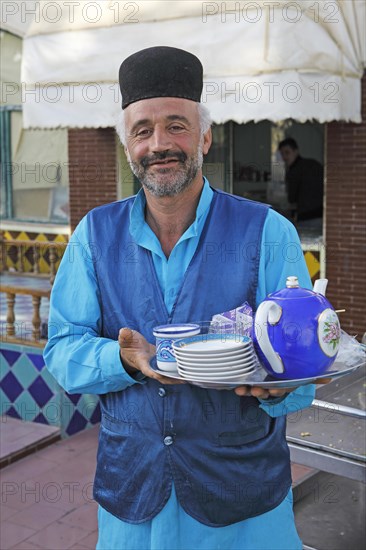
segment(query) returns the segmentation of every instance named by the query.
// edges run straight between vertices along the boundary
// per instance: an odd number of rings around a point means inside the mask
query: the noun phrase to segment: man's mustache
[[[187,156],[184,152],[180,151],[174,152],[170,151],[168,152],[158,152],[148,156],[142,157],[140,164],[143,168],[147,168],[151,164],[157,161],[163,161],[171,158],[183,163],[187,160]]]

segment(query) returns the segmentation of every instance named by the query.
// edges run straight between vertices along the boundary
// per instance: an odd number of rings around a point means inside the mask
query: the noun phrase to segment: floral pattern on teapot
[[[318,321],[318,333],[319,343],[322,350],[328,357],[332,357],[336,355],[338,351],[339,347],[341,332],[339,321],[337,316],[334,310],[330,308],[326,308],[321,314]]]

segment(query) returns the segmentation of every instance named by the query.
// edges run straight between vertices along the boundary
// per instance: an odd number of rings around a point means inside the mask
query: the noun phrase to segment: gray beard
[[[142,185],[145,188],[153,195],[157,197],[176,196],[191,185],[198,172],[202,168],[203,160],[202,146],[200,143],[196,155],[188,158],[182,163],[179,169],[169,177],[164,175],[170,173],[170,168],[164,169],[163,167],[158,174],[147,174],[148,168],[144,162],[136,163],[131,161],[129,154],[126,155],[131,169]]]

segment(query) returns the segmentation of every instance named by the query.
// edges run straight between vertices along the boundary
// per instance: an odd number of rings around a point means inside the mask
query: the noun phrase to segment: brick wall
[[[69,129],[68,136],[69,168],[70,192],[70,223],[72,230],[84,215],[93,208],[102,204],[117,200],[117,170],[115,136],[115,130],[110,127],[105,129]]]
[[[336,309],[347,309],[346,313],[340,314],[342,328],[353,335],[358,334],[360,338],[366,330],[366,72],[362,82],[362,94],[363,100],[361,124],[334,122],[326,125],[326,274],[329,281],[327,296]]]

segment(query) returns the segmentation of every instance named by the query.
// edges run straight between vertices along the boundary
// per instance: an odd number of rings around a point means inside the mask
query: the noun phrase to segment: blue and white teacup
[[[158,326],[153,329],[153,333],[156,338],[156,349],[157,365],[160,370],[175,372],[177,371],[177,367],[172,344],[176,340],[182,338],[198,335],[200,332],[200,326],[197,324],[192,324],[189,323],[185,324],[171,324]]]

